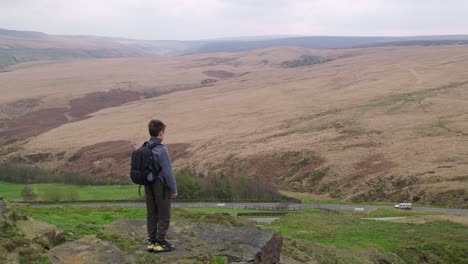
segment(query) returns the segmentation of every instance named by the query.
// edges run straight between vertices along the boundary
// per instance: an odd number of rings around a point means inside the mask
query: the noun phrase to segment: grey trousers
[[[170,191],[158,178],[155,183],[149,185],[145,185],[146,208],[147,210],[147,226],[148,236],[150,240],[155,241],[162,241],[165,239],[167,232],[169,228],[171,215],[171,206]]]

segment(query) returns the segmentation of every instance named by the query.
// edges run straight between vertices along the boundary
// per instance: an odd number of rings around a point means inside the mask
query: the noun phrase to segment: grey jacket
[[[167,185],[172,193],[177,193],[177,186],[176,181],[174,176],[170,159],[167,147],[163,145],[158,145],[152,149],[154,156],[156,164],[156,168],[161,168],[157,176],[161,181]],[[160,139],[156,137],[151,137],[148,143],[151,144],[156,142],[161,143]]]

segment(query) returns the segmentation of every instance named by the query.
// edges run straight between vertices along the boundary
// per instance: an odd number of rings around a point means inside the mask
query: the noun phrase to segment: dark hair
[[[152,136],[156,137],[158,136],[160,132],[165,130],[166,126],[163,122],[159,120],[154,119],[150,121],[148,125],[149,134]]]

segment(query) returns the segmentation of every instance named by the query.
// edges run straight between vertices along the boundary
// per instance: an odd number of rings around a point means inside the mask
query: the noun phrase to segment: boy
[[[149,240],[147,250],[151,252],[160,252],[173,250],[175,246],[166,240],[166,234],[169,228],[170,222],[171,199],[177,198],[177,188],[175,178],[173,174],[172,167],[167,148],[161,144],[164,138],[166,125],[159,120],[151,120],[148,125],[149,133],[151,137],[147,144],[158,143],[152,150],[154,158],[156,170],[159,170],[156,176],[156,180],[152,183],[145,186],[145,191],[147,214],[147,228]]]

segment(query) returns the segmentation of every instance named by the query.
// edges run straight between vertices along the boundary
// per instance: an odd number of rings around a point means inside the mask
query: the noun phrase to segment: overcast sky
[[[144,39],[178,39],[182,40],[245,36],[272,35],[312,35],[383,36],[429,35],[450,34],[468,34],[468,1],[464,0],[283,0],[66,0],[0,0],[0,28],[39,31],[52,34],[91,35],[111,36]]]

